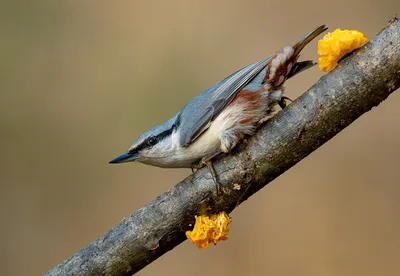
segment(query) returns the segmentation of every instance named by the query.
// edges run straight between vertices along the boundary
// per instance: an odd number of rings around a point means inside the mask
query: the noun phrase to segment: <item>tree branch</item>
[[[222,195],[216,195],[215,186],[207,169],[203,168],[194,173],[129,217],[124,218],[122,222],[71,257],[50,270],[46,275],[132,275],[186,239],[184,232],[190,229],[196,214],[203,212],[215,213],[223,210],[229,213],[242,202],[330,139],[363,114],[387,98],[400,84],[400,21],[395,18],[376,36],[368,43],[347,57],[332,71],[324,76],[306,92],[286,108],[271,119],[252,137],[243,143],[236,151],[214,162],[214,167],[223,191]]]

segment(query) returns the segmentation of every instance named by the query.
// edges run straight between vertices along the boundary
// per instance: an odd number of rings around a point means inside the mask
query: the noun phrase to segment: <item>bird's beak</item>
[[[138,155],[134,153],[127,153],[123,154],[110,161],[109,163],[113,164],[129,162],[134,161],[138,158]]]

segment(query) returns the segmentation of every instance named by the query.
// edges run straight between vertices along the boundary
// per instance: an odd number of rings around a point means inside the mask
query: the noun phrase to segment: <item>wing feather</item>
[[[265,68],[269,61],[270,57],[264,59],[249,65],[239,70],[206,90],[197,96],[183,108],[181,116],[184,129],[180,136],[181,145],[186,146],[195,140],[209,127],[211,123],[234,98],[238,92],[239,92]]]

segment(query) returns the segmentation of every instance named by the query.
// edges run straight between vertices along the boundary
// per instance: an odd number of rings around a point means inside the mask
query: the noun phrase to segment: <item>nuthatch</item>
[[[196,96],[168,121],[153,128],[140,136],[132,145],[126,153],[114,159],[109,163],[119,163],[136,161],[155,166],[169,168],[193,168],[201,161],[208,166],[212,175],[214,182],[217,183],[211,161],[217,155],[231,151],[245,136],[254,134],[261,120],[271,113],[277,104],[284,108],[287,97],[283,96],[284,89],[283,85],[286,80],[315,65],[313,61],[296,62],[300,53],[305,46],[317,36],[326,30],[325,25],[322,25],[305,35],[292,46],[288,46],[261,60],[245,67],[232,74]]]

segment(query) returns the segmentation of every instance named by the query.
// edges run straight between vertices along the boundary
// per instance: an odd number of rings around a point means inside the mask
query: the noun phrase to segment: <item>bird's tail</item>
[[[304,47],[316,37],[320,34],[328,29],[325,25],[322,25],[320,26],[308,33],[296,42],[292,47],[294,51],[293,56],[298,56]]]
[[[307,61],[297,62],[300,53],[306,45],[316,37],[327,29],[325,25],[322,25],[308,33],[291,46],[285,47],[281,50],[276,53],[271,59],[269,63],[266,68],[267,73],[264,79],[264,83],[270,83],[271,85],[276,87],[282,85],[284,81],[309,68],[313,67],[316,63],[310,60]]]

